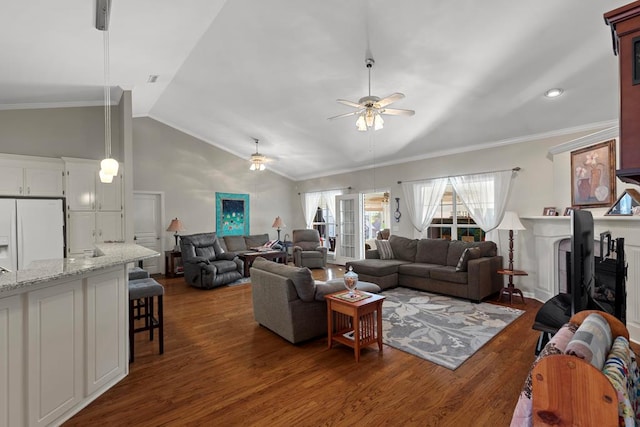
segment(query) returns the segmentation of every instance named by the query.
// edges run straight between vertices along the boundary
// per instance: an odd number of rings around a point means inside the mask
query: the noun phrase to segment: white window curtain
[[[512,181],[516,172],[511,170],[462,176],[450,177],[450,180],[457,194],[462,200],[466,206],[470,215],[479,226],[487,233],[496,228],[500,223],[503,217],[510,191]],[[491,240],[488,235],[486,240]]]
[[[322,194],[321,192],[311,192],[309,193],[301,193],[301,200],[302,204],[304,219],[305,219],[306,227],[309,229],[313,228],[312,224],[321,198]]]
[[[328,210],[329,210],[334,218],[336,218],[336,213],[335,209],[336,205],[335,201],[335,197],[342,194],[342,190],[329,190],[331,191],[326,191],[322,192],[322,196],[326,202]]]
[[[408,210],[407,213],[412,224],[417,231],[421,233],[429,226],[433,218],[440,203],[447,184],[447,178],[437,178],[431,180],[407,182],[401,184]]]

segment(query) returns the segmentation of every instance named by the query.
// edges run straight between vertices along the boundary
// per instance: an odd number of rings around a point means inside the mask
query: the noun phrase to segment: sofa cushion
[[[291,280],[300,299],[306,302],[314,301],[315,289],[314,281],[310,270],[306,267],[299,268],[269,261],[261,257],[257,257],[252,265],[252,268],[258,268],[265,271],[285,277]]]
[[[379,254],[379,258],[383,260],[394,259],[394,255],[390,244],[388,240],[376,240],[375,242],[376,246],[376,250],[377,250]]]
[[[411,262],[415,262],[416,253],[417,245],[418,240],[394,235],[391,235],[389,239],[390,244],[395,257],[395,259],[407,261]]]
[[[491,241],[484,241],[480,242],[471,242],[468,244],[472,247],[479,247],[481,251],[480,257],[492,257],[497,256],[497,246],[495,242]]]
[[[430,277],[430,271],[434,268],[443,266],[438,264],[418,263],[409,263],[398,266],[398,270],[399,274],[411,276],[427,278]]]
[[[479,247],[474,248],[466,248],[463,252],[456,266],[456,272],[462,272],[467,271],[468,260],[480,258],[481,251]]]
[[[455,267],[447,266],[439,266],[430,270],[430,277],[435,280],[461,284],[468,284],[468,272],[456,272]]]
[[[466,248],[471,247],[471,243],[455,240],[449,242],[449,246],[447,255],[447,259],[445,265],[455,267],[458,263],[459,260],[463,253]]]
[[[417,248],[415,262],[420,263],[446,265],[447,255],[450,241],[441,239],[420,239],[417,243]]]
[[[398,266],[407,263],[406,261],[398,260],[365,259],[367,260],[352,261],[347,263],[346,268],[347,270],[351,265],[354,271],[359,274],[364,274],[378,277],[393,274],[398,272]]]
[[[223,237],[227,251],[234,252],[239,252],[246,251],[247,249],[245,242],[244,236],[223,236]]]
[[[216,258],[216,255],[215,250],[213,246],[205,246],[203,247],[197,247],[195,248],[195,252],[196,256],[202,257],[208,259],[208,260],[212,260]]]
[[[243,237],[245,242],[246,249],[254,248],[263,246],[263,245],[269,241],[269,235],[265,233],[265,234],[252,235],[246,236]]]

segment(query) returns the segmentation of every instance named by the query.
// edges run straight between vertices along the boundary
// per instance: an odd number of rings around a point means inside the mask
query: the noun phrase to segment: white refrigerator
[[[12,271],[24,269],[33,261],[47,259],[64,259],[64,216],[62,199],[0,199],[0,266]]]

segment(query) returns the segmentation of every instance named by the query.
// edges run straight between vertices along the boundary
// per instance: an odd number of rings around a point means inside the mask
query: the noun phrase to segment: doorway
[[[389,204],[390,194],[388,191],[373,191],[364,193],[363,198],[364,203],[363,222],[363,237],[365,249],[376,249],[375,242],[379,232],[390,229],[391,219],[390,202]]]
[[[164,192],[134,192],[134,242],[140,245],[155,251],[161,254],[161,256],[143,260],[143,268],[151,274],[163,274],[165,270],[164,261],[164,238],[162,240],[164,219],[163,217],[164,205]]]

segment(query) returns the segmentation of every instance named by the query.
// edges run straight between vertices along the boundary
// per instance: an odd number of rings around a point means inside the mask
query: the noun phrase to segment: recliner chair
[[[192,286],[200,288],[208,289],[225,285],[243,277],[243,261],[239,259],[236,253],[224,251],[218,240],[216,232],[180,236],[180,245],[182,253],[185,280]]]
[[[318,268],[325,268],[327,259],[327,248],[321,245],[319,232],[314,229],[304,229],[302,230],[293,230],[292,234],[293,256],[295,266],[299,267]]]

